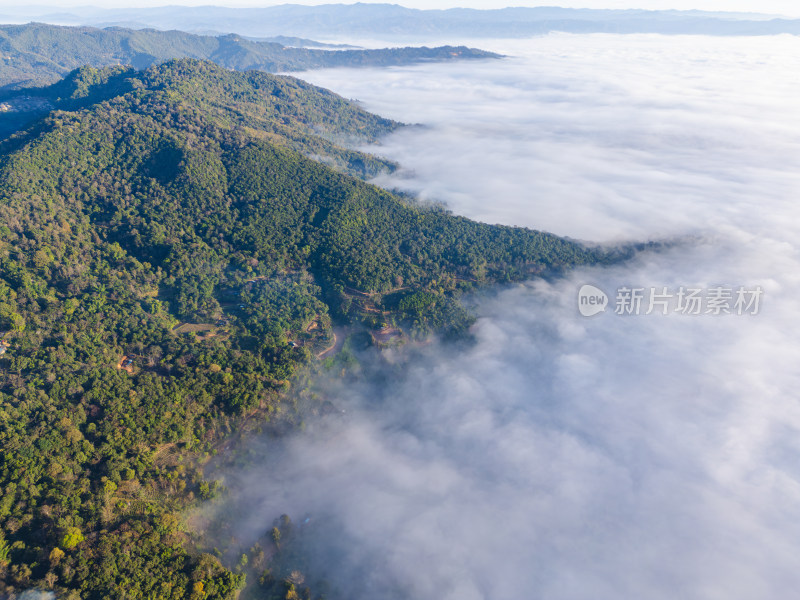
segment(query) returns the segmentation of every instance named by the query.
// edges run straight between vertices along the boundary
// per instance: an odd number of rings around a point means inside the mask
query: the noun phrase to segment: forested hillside
[[[169,71],[154,71],[138,76],[132,67],[115,67],[100,69],[85,67],[75,70],[59,82],[44,88],[16,92],[7,99],[9,105],[22,105],[25,110],[0,113],[0,132],[9,133],[17,130],[54,109],[75,110],[130,92],[146,83],[151,86],[168,87],[172,98],[179,94],[191,99],[193,109],[204,113],[206,121],[228,128],[232,127],[254,136],[297,151],[359,176],[367,176],[396,168],[393,164],[373,156],[345,148],[341,144],[374,143],[381,136],[397,128],[400,124],[368,113],[332,93],[292,77],[274,77],[254,70],[240,75],[221,69],[213,69],[213,77],[206,77],[207,72],[196,62],[190,62],[188,69],[181,70],[175,62]]]
[[[471,320],[458,301],[459,293],[487,283],[514,280],[603,259],[597,252],[546,233],[477,223],[401,198],[342,172],[364,170],[357,162],[375,160],[337,146],[346,137],[372,139],[398,125],[371,115],[330,93],[293,79],[260,73],[234,73],[207,62],[180,59],[141,71],[83,69],[41,93],[57,109],[0,145],[0,500],[0,594],[36,586],[57,591],[67,598],[232,598],[244,584],[244,574],[224,567],[215,555],[199,553],[181,515],[187,507],[219,491],[203,477],[203,463],[245,419],[275,420],[297,367],[330,349],[335,323],[371,332],[391,325],[412,338],[433,330],[458,336]],[[340,162],[339,170],[307,156],[316,153]]]
[[[100,67],[115,65],[131,65],[139,70],[175,58],[192,58],[209,60],[227,68],[238,70],[256,69],[271,72],[300,71],[312,68],[382,66],[410,64],[420,62],[491,58],[498,58],[496,54],[465,47],[444,46],[435,48],[407,48],[326,50],[292,47],[273,42],[253,41],[234,35],[212,36],[196,35],[179,31],[137,30],[114,27],[105,29],[86,27],[65,27],[40,23],[31,23],[24,25],[0,25],[0,88],[51,84],[73,69],[86,65]]]

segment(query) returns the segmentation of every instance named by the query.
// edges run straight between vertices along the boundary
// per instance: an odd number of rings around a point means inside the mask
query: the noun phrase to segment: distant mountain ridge
[[[324,41],[346,37],[352,38],[422,40],[441,39],[445,37],[524,37],[556,31],[579,33],[635,33],[741,35],[800,34],[800,19],[786,19],[760,14],[700,11],[650,10],[572,9],[554,7],[523,7],[482,10],[459,8],[443,10],[418,10],[391,4],[357,4],[350,5],[336,4],[313,6],[290,4],[261,8],[231,8],[215,6],[193,7],[169,6],[141,9],[130,8],[110,9],[82,8],[49,13],[43,9],[20,9],[16,14],[25,18],[67,24],[114,25],[139,23],[143,26],[190,31],[225,31],[256,37],[281,35],[318,38]]]
[[[73,69],[86,65],[97,67],[117,65],[131,65],[140,70],[176,57],[209,60],[224,67],[240,71],[253,69],[270,72],[299,71],[315,68],[401,65],[422,62],[490,58],[497,58],[498,54],[462,47],[363,49],[327,50],[285,46],[274,42],[254,41],[235,34],[221,36],[197,35],[180,31],[137,30],[115,27],[100,29],[89,27],[71,27],[32,23],[24,25],[0,25],[0,88],[52,84]]]

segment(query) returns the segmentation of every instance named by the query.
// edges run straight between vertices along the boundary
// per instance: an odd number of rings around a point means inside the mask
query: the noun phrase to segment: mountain
[[[329,165],[339,156],[345,169],[372,158],[341,148],[342,140],[372,140],[401,125],[367,113],[338,96],[292,78],[252,71],[239,74],[205,61],[181,59],[137,71],[129,67],[81,68],[40,93],[53,108],[29,127],[0,143],[0,340],[0,596],[35,587],[56,592],[59,597],[91,599],[122,598],[230,599],[245,585],[243,565],[225,567],[210,548],[197,548],[185,509],[225,491],[204,478],[203,466],[236,432],[293,423],[292,403],[286,397],[299,367],[324,358],[330,369],[345,371],[354,359],[347,344],[408,344],[432,331],[462,337],[472,319],[459,300],[462,293],[491,283],[518,280],[608,259],[602,253],[540,231],[477,223],[390,193]],[[248,582],[263,587],[263,597],[311,597],[267,573]],[[253,564],[265,565],[265,554],[253,551]]]
[[[195,96],[194,103],[209,116],[225,122],[235,119],[236,126],[308,156],[313,157],[350,174],[365,177],[396,169],[390,161],[345,148],[358,143],[375,143],[379,137],[396,129],[400,124],[366,113],[332,93],[293,78],[278,78],[265,81],[259,72],[249,72],[240,79],[221,76],[217,79],[224,79],[228,88],[224,94],[203,94],[189,83],[177,80],[171,83],[184,94]],[[119,66],[103,69],[85,67],[75,70],[60,82],[44,88],[30,88],[7,93],[0,104],[0,133],[8,135],[55,109],[76,110],[127,92],[138,82],[133,68]]]
[[[484,37],[527,37],[555,31],[579,33],[650,33],[673,34],[740,35],[800,34],[800,20],[777,18],[771,15],[726,12],[659,10],[604,10],[549,7],[526,8],[522,7],[487,10],[456,8],[444,10],[418,10],[391,4],[371,4],[357,3],[310,6],[289,4],[260,8],[229,8],[216,6],[101,9],[93,8],[72,8],[70,14],[49,12],[44,9],[18,9],[17,14],[47,22],[103,25],[140,23],[150,27],[191,31],[223,31],[258,37],[282,35],[331,40],[354,38],[416,41]]]
[[[465,47],[408,48],[326,50],[288,46],[273,42],[249,40],[237,35],[209,36],[175,31],[137,30],[114,27],[99,29],[88,27],[67,27],[33,23],[25,25],[0,25],[0,89],[53,83],[73,69],[86,65],[98,67],[113,65],[130,65],[140,69],[174,58],[192,58],[208,60],[234,70],[299,71],[313,68],[384,66],[411,64],[420,62],[494,58],[499,55]],[[290,42],[308,42],[312,41],[283,38]]]
[[[310,39],[280,35],[266,38],[256,39],[252,41],[269,42],[291,47],[310,48],[341,49],[360,49],[359,47],[346,44],[325,43]],[[214,35],[220,35],[218,32]]]

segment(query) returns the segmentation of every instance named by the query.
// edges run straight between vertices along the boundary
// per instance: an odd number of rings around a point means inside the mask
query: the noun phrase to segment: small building
[[[117,368],[125,371],[129,373],[129,374],[133,374],[133,370],[134,356],[124,355],[121,359],[117,366]]]

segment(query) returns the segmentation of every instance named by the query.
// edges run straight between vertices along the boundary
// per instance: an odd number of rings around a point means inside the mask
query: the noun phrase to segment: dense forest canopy
[[[339,145],[350,139],[372,140],[400,125],[369,114],[334,94],[294,79],[257,72],[235,73],[208,62],[183,58],[138,71],[129,68],[81,69],[38,93],[53,107],[48,115],[0,144],[0,504],[0,594],[35,587],[54,590],[68,598],[231,598],[245,585],[246,567],[225,565],[211,552],[201,552],[181,516],[189,505],[220,493],[215,484],[204,479],[203,464],[225,438],[247,422],[270,423],[284,411],[284,397],[298,367],[331,349],[337,324],[369,332],[400,331],[409,340],[433,331],[462,335],[472,319],[459,302],[459,294],[488,283],[517,280],[607,259],[599,252],[546,233],[474,222],[390,193],[351,175],[388,165]],[[270,575],[268,569],[246,583],[262,587],[266,597],[311,597],[308,588]],[[288,525],[279,523],[272,535],[288,537]]]
[[[271,72],[299,71],[316,68],[382,66],[410,64],[421,62],[497,58],[496,54],[462,46],[412,47],[377,49],[347,49],[333,50],[297,47],[269,41],[250,40],[237,35],[197,35],[180,31],[162,31],[147,29],[68,27],[38,23],[0,26],[0,88],[50,84],[59,79],[71,70],[86,65],[98,67],[117,65],[131,65],[139,70],[175,58],[205,59],[234,70],[256,69]],[[309,41],[287,38],[285,43]]]

